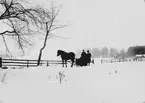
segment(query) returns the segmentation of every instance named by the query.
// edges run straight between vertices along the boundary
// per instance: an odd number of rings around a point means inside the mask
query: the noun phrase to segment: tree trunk
[[[41,65],[40,64],[42,53],[43,50],[46,46],[48,36],[52,26],[53,20],[53,18],[49,27],[48,26],[48,22],[46,22],[46,33],[44,42],[43,46],[40,50],[38,59],[37,66]]]
[[[37,61],[37,66],[41,65],[40,64],[42,54],[42,50],[44,49],[41,49],[39,53],[38,62]]]
[[[0,66],[2,69],[2,58],[0,56]]]

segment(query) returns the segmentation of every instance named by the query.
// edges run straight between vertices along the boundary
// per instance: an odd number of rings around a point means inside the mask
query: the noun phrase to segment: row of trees
[[[124,49],[119,50],[115,48],[110,48],[110,49],[106,47],[104,47],[100,49],[98,48],[94,48],[90,49],[90,53],[91,52],[93,57],[125,57],[126,55],[126,50]]]
[[[119,49],[113,48],[109,48],[105,47],[101,48],[94,48],[90,49],[90,51],[92,55],[94,58],[101,57],[117,57],[115,58],[119,57],[123,58],[127,57],[131,57],[137,55],[144,55],[145,53],[145,46],[131,46],[133,47],[129,47],[127,50],[123,49],[117,50]]]
[[[44,36],[44,43],[40,49],[38,59],[38,65],[40,64],[41,56],[42,56],[42,52],[46,46],[46,42],[47,42],[49,36],[52,36],[52,31],[53,31],[60,28],[65,27],[65,25],[60,24],[58,18],[57,19],[59,12],[59,6],[55,6],[53,2],[51,2],[49,6],[46,7],[48,8],[43,8],[46,6],[38,6],[32,7],[28,5],[30,4],[22,0],[0,0],[0,23],[1,25],[5,25],[6,30],[2,31],[0,31],[0,36],[1,36],[3,41],[2,42],[4,43],[6,52],[11,58],[12,56],[12,54],[9,48],[8,41],[11,39],[15,42],[18,49],[22,51],[23,55],[25,52],[25,48],[32,46],[32,37],[41,35]]]

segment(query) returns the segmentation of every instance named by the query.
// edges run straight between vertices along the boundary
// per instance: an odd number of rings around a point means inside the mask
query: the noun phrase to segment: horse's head
[[[57,56],[60,56],[61,55],[63,51],[62,50],[58,50],[57,52]]]

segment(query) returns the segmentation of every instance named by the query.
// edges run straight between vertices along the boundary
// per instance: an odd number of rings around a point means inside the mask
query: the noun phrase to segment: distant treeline
[[[129,47],[128,50],[127,55],[130,56],[140,55],[144,55],[145,53],[145,46],[131,46],[133,47]]]
[[[115,48],[109,48],[105,47],[101,48],[93,48],[89,49],[91,53],[94,58],[105,57],[117,57],[115,58],[119,57],[123,58],[127,57],[131,57],[137,55],[144,55],[145,53],[145,46],[132,46],[130,47],[125,50],[126,49],[121,49],[119,50]],[[75,53],[78,55],[80,55],[81,51],[82,50],[79,50]]]

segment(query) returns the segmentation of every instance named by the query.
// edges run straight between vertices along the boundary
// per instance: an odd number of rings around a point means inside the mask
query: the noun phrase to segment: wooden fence
[[[135,58],[127,58],[125,59],[101,59],[101,63],[109,63],[122,62],[135,62],[140,61],[138,62],[145,61],[145,58],[133,59]]]
[[[34,60],[20,59],[4,59],[0,58],[0,67],[5,67],[9,66],[13,67],[18,66],[25,67],[29,68],[27,67],[37,67],[37,64],[38,60]],[[58,64],[62,64],[62,61],[60,60],[41,60],[40,62],[40,66],[43,65],[50,66],[48,65]]]

